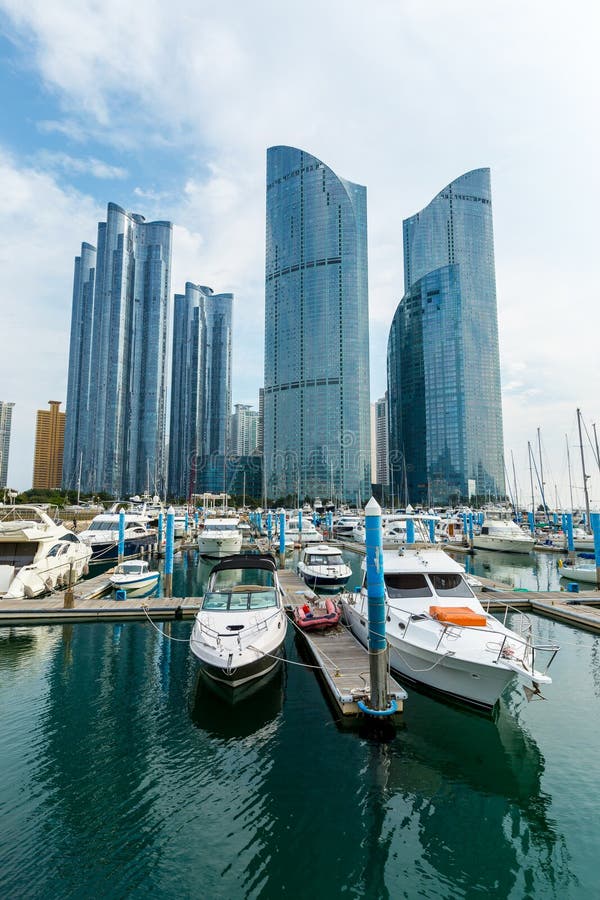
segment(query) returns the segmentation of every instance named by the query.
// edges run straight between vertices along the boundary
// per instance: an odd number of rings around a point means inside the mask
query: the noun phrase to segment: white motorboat
[[[334,537],[343,540],[349,539],[354,541],[357,527],[364,527],[364,523],[361,517],[354,515],[343,515],[333,522],[333,531]]]
[[[119,589],[131,590],[150,589],[157,585],[159,577],[159,571],[150,571],[148,562],[140,560],[132,560],[119,564],[109,578],[109,579],[114,588]]]
[[[217,557],[239,554],[242,544],[242,532],[238,529],[239,519],[234,517],[214,518],[206,519],[203,528],[198,536],[198,547],[201,554],[206,556]]]
[[[533,549],[535,542],[534,538],[521,529],[520,526],[508,518],[485,518],[479,534],[475,534],[473,540],[473,548],[506,552],[528,553]]]
[[[206,674],[215,680],[235,688],[261,677],[273,669],[279,662],[287,628],[287,618],[283,602],[283,592],[278,581],[275,562],[272,556],[266,555],[236,555],[222,561],[211,570],[207,589],[196,617],[190,639],[190,649],[203,665]]]
[[[326,544],[313,544],[302,550],[297,570],[307,585],[316,590],[317,588],[324,589],[333,589],[345,586],[352,574],[352,570],[344,561],[339,549]]]
[[[92,553],[91,549],[74,533],[61,524],[56,524],[44,510],[33,505],[0,506],[0,596],[11,599],[35,597],[59,587],[66,587],[69,583],[74,584],[85,572]]]
[[[593,584],[595,586],[598,580],[598,574],[595,562],[585,562],[582,560],[559,560],[558,564],[560,571],[560,577],[569,580]]]
[[[414,541],[421,543],[430,543],[429,520],[434,517],[408,513],[404,514],[393,514],[382,517],[383,544],[407,544],[407,525],[408,521],[412,521],[414,530]]]
[[[92,561],[108,561],[117,558],[118,553],[120,513],[114,506],[111,511],[94,517],[85,531],[80,532],[79,538],[92,549]],[[125,536],[124,557],[138,556],[141,548],[147,547],[157,541],[156,532],[149,530],[147,526],[148,521],[145,514],[138,513],[124,512],[125,522]]]
[[[311,520],[307,516],[303,516],[302,523],[302,529],[300,532],[300,526],[298,517],[291,517],[285,525],[286,541],[288,537],[296,544],[317,543],[323,541],[323,535],[317,529]]]
[[[540,686],[552,683],[546,672],[558,650],[556,646],[536,646],[533,642],[530,621],[522,613],[523,633],[516,633],[485,610],[466,582],[463,568],[440,549],[382,551],[387,611],[386,636],[389,644],[390,666],[402,678],[483,710],[491,711],[503,692],[517,677],[529,685],[534,693],[539,693]],[[366,581],[360,592],[344,595],[342,599],[347,622],[354,633],[365,645],[368,641],[368,603]]]
[[[576,551],[585,552],[594,552],[594,539],[593,534],[588,533],[583,527],[578,526],[573,529],[573,546]],[[568,549],[568,544],[566,536],[565,536],[562,542],[562,549]]]

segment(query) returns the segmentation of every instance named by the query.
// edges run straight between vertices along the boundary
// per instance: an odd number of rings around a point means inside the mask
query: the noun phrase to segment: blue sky
[[[252,4],[149,0],[141,5],[122,0],[63,2],[0,0],[0,166],[4,199],[0,209],[1,298],[3,349],[0,365],[0,398],[16,402],[8,481],[22,489],[31,484],[35,410],[65,396],[73,259],[82,240],[95,242],[96,226],[110,200],[150,218],[171,218],[175,224],[172,292],[180,291],[186,279],[235,293],[234,401],[255,403],[262,378],[264,285],[264,180],[266,147],[280,142],[302,147],[328,163],[338,174],[368,187],[372,399],[385,391],[385,351],[389,325],[402,292],[402,220],[424,206],[447,182],[473,167],[491,166],[492,178],[506,452],[513,450],[523,494],[527,487],[527,443],[541,426],[548,483],[566,497],[565,433],[575,454],[575,408],[580,405],[589,424],[599,417],[598,293],[596,272],[598,187],[597,54],[594,37],[599,13],[580,0],[570,4],[568,16],[537,0],[489,5],[463,0],[449,5],[441,0],[379,0],[373,3],[307,0],[299,8],[258,0]],[[600,479],[589,461],[594,497],[600,503]]]

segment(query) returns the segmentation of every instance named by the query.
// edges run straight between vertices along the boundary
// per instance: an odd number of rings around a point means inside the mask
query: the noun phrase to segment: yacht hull
[[[217,557],[223,557],[240,553],[242,544],[242,540],[241,536],[234,538],[212,539],[199,536],[198,541],[198,546],[200,554],[204,556]]]
[[[524,540],[487,536],[489,535],[479,535],[474,537],[473,544],[474,549],[491,550],[503,552],[528,553],[533,549],[534,541],[529,539]]]
[[[268,655],[264,655],[247,663],[242,664],[230,669],[215,665],[203,658],[192,645],[192,651],[201,664],[205,674],[213,680],[232,688],[236,688],[262,677],[271,671],[281,662],[283,639],[278,646],[270,651]]]
[[[98,542],[88,544],[92,550],[91,562],[102,562],[118,559],[118,545],[113,541],[108,542]],[[157,537],[149,534],[148,536],[129,539],[126,538],[124,546],[124,560],[138,556],[141,549],[149,547],[156,543]]]

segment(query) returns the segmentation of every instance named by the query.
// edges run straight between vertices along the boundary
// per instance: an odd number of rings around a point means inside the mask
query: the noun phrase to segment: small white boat
[[[339,549],[325,544],[314,544],[303,549],[301,555],[297,570],[307,585],[316,590],[317,588],[324,589],[333,589],[345,586],[352,574],[352,570],[344,561]]]
[[[573,529],[573,545],[575,550],[582,552],[594,552],[594,541],[593,534],[588,534],[584,528],[578,526]],[[568,549],[566,535],[562,542],[563,549]]]
[[[242,532],[238,529],[239,520],[236,516],[225,518],[211,518],[205,520],[204,527],[198,536],[198,546],[200,554],[213,557],[220,557],[239,554],[242,544]]]
[[[258,555],[236,555],[222,561],[211,570],[207,589],[196,617],[190,639],[190,650],[202,664],[207,675],[216,681],[235,688],[261,677],[269,672],[279,663],[287,629],[287,618],[283,602],[283,592],[279,583],[274,559],[270,554]]]
[[[558,650],[555,646],[535,646],[529,621],[522,613],[523,632],[518,634],[486,611],[465,580],[463,568],[440,549],[383,551],[383,564],[387,607],[386,634],[389,646],[391,668],[404,679],[486,711],[491,711],[505,689],[518,677],[536,694],[541,686],[553,681],[546,673]],[[368,602],[366,580],[361,591],[344,595],[342,599],[346,620],[353,632],[364,645],[368,644]]]
[[[528,553],[533,549],[535,542],[534,538],[521,529],[510,517],[505,518],[486,518],[482,524],[480,533],[473,536],[473,548],[506,552]]]
[[[148,562],[140,560],[133,560],[124,562],[117,566],[113,573],[108,577],[114,588],[128,590],[149,589],[153,587],[157,584],[159,577],[159,571],[150,571]]]
[[[598,578],[597,568],[594,562],[585,562],[578,560],[572,563],[567,560],[559,560],[558,564],[561,578],[596,585]]]

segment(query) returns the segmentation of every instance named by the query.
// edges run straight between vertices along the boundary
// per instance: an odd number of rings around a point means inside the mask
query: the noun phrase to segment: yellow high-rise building
[[[55,489],[61,487],[62,478],[65,420],[66,416],[64,412],[59,411],[60,401],[49,401],[50,410],[39,410],[37,414],[33,480],[33,488],[40,489]]]

